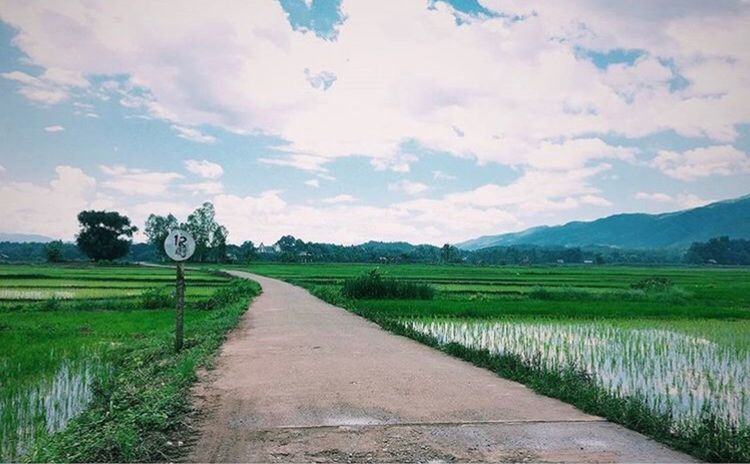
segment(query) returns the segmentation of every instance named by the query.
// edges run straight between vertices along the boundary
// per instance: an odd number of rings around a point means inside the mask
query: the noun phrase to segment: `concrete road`
[[[217,368],[196,388],[196,398],[208,411],[189,460],[207,462],[432,462],[471,461],[619,462],[686,462],[692,459],[625,428],[584,413],[567,404],[537,394],[523,386],[408,339],[388,333],[371,322],[315,298],[305,290],[277,280],[235,271],[235,275],[258,281],[264,289],[221,350]]]

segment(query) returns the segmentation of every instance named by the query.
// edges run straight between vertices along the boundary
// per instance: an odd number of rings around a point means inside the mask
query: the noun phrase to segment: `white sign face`
[[[196,245],[193,237],[189,232],[179,229],[173,229],[168,235],[164,243],[164,248],[167,255],[174,261],[184,261],[190,258],[194,254]]]

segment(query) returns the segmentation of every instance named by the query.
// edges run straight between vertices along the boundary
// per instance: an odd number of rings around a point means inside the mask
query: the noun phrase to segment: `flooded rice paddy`
[[[77,415],[82,412],[92,399],[94,383],[109,376],[112,370],[96,351],[86,350],[73,355],[67,354],[55,369],[45,375],[36,378],[34,382],[19,384],[0,384],[0,461],[15,461],[27,451],[28,446],[41,436],[61,430]]]
[[[418,320],[402,321],[407,327],[435,338],[442,344],[455,343],[474,349],[519,356],[526,362],[540,362],[543,368],[554,369],[570,367],[586,371],[597,384],[618,397],[638,396],[654,411],[671,414],[677,427],[688,426],[707,412],[740,426],[750,425],[750,350],[741,343],[734,343],[733,334],[708,331],[709,336],[702,336],[699,330],[676,330],[656,324],[620,322],[533,322],[502,321]],[[747,330],[745,325],[735,330]]]

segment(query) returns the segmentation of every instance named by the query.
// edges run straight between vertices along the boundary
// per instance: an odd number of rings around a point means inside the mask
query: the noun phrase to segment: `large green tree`
[[[196,242],[196,248],[194,256],[195,261],[203,262],[212,258],[217,259],[213,250],[217,248],[222,248],[225,256],[226,252],[226,241],[228,234],[227,229],[216,222],[215,217],[215,209],[212,203],[206,202],[188,216],[187,222],[185,226],[192,234]]]
[[[222,263],[227,261],[227,246],[226,241],[228,234],[228,230],[222,225],[218,225],[211,236],[210,249],[211,258],[216,262]]]
[[[166,255],[163,244],[170,231],[178,227],[179,223],[174,215],[170,214],[166,216],[161,216],[153,214],[150,214],[147,219],[145,225],[144,232],[148,239],[149,244],[153,246],[157,253],[162,259],[166,259]]]
[[[186,223],[179,223],[176,217],[171,214],[164,216],[150,214],[145,224],[145,232],[149,242],[163,259],[165,255],[163,247],[163,242],[171,230],[178,227],[189,231],[193,236],[196,242],[196,249],[191,261],[203,262],[208,261],[225,262],[227,258],[227,238],[229,233],[226,227],[216,222],[214,205],[209,202],[205,202],[188,216]]]
[[[114,260],[124,257],[128,252],[132,239],[133,234],[137,231],[137,227],[131,225],[129,218],[113,211],[101,211],[87,210],[79,213],[78,218],[81,228],[76,241],[79,248],[84,254],[95,261]]]

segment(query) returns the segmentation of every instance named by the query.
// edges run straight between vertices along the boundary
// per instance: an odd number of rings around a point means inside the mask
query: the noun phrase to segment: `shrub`
[[[247,294],[251,294],[254,292],[258,292],[256,283],[252,281],[241,279],[234,279],[230,284],[215,291],[212,297],[198,305],[199,309],[212,310],[226,305],[241,298]]]
[[[669,290],[673,287],[673,283],[670,278],[662,277],[648,277],[650,278],[645,278],[635,283],[631,284],[631,289],[641,290],[645,292],[663,292]]]
[[[426,284],[411,282],[399,281],[395,279],[385,277],[378,269],[374,269],[355,278],[345,280],[342,290],[342,293],[345,297],[353,299],[432,299],[435,293],[434,288]]]
[[[64,261],[64,243],[60,240],[56,240],[58,241],[53,241],[46,244],[43,249],[43,253],[47,262],[52,263],[58,263]]]
[[[659,301],[677,304],[687,302],[691,294],[677,287],[661,286],[644,283],[645,288],[636,288],[640,283],[634,284],[628,289],[614,289],[602,291],[597,291],[581,288],[564,287],[560,288],[536,287],[527,293],[528,298],[547,301],[596,301],[647,302]]]
[[[175,300],[173,292],[164,287],[157,287],[145,290],[141,293],[140,298],[141,306],[146,309],[156,309],[172,307],[175,305]]]

